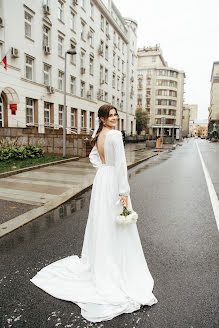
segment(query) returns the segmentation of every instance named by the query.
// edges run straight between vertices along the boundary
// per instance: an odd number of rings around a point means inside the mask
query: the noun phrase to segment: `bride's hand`
[[[122,196],[121,195],[120,200],[121,205],[126,207],[127,209],[128,207],[128,196]]]

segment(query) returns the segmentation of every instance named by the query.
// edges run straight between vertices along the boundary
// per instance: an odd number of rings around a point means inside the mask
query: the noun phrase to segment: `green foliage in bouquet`
[[[127,216],[131,214],[132,212],[129,210],[124,206],[123,207],[123,212],[119,215],[126,216]]]

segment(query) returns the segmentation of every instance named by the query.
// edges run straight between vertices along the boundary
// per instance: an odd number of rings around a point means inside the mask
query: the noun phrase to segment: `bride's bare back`
[[[105,160],[104,147],[106,135],[108,133],[101,131],[99,135],[96,143],[97,149],[101,159],[102,163],[105,164]]]

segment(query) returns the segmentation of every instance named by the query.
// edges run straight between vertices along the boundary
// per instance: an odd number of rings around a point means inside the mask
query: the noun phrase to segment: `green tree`
[[[148,120],[148,116],[147,112],[142,110],[142,108],[138,108],[136,111],[136,130],[138,135],[143,131],[147,132],[148,129],[147,124]]]

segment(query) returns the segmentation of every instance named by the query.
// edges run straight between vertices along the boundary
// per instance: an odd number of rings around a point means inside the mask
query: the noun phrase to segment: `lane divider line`
[[[209,173],[207,169],[200,151],[197,141],[195,141],[200,158],[206,181],[210,197],[212,206],[216,221],[218,230],[219,232],[219,201],[214,187]]]

